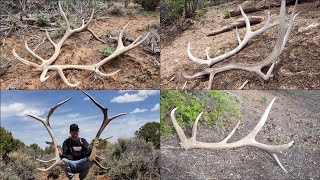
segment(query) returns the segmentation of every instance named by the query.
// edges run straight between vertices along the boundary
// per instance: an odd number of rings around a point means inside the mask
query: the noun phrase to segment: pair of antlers
[[[246,26],[246,33],[242,41],[236,28],[236,34],[238,41],[239,45],[234,49],[222,55],[212,58],[209,55],[208,48],[205,50],[207,58],[206,60],[193,56],[191,52],[191,47],[189,42],[187,50],[188,56],[194,63],[200,64],[204,64],[209,66],[206,68],[202,71],[191,75],[187,75],[183,72],[181,72],[184,79],[189,80],[193,80],[206,75],[209,75],[209,79],[207,89],[211,89],[215,75],[226,71],[235,70],[242,70],[255,73],[260,76],[265,80],[268,80],[271,76],[276,60],[282,52],[288,39],[292,29],[295,19],[299,13],[295,14],[295,9],[297,4],[297,0],[296,1],[290,17],[288,27],[286,32],[285,28],[286,14],[286,0],[282,0],[280,9],[279,22],[271,23],[271,16],[268,12],[268,18],[264,26],[256,31],[252,32],[249,20],[247,16],[244,12],[240,6],[241,13],[245,20]],[[249,41],[256,36],[277,25],[279,25],[278,35],[276,43],[272,52],[264,59],[254,64],[248,64],[234,63],[223,65],[224,66],[212,67],[216,64],[234,55],[244,48]],[[266,74],[262,72],[262,68],[266,67],[270,66]]]
[[[33,67],[42,72],[40,76],[40,81],[43,82],[47,80],[50,76],[47,76],[47,72],[50,70],[56,70],[64,83],[70,87],[74,87],[78,86],[81,82],[74,83],[70,83],[64,74],[64,70],[76,69],[77,70],[87,70],[92,71],[97,74],[104,77],[112,76],[119,72],[120,70],[110,73],[104,73],[99,70],[102,65],[128,51],[138,46],[148,37],[149,33],[143,38],[140,36],[133,42],[127,46],[124,45],[122,40],[124,32],[130,22],[124,26],[119,35],[117,40],[118,44],[116,49],[111,55],[96,63],[91,65],[59,65],[53,64],[57,59],[61,51],[61,49],[65,41],[72,35],[76,33],[88,31],[98,40],[103,43],[105,43],[103,40],[99,39],[95,33],[88,27],[93,19],[94,9],[92,11],[90,18],[86,24],[83,19],[81,27],[72,30],[69,21],[66,15],[61,6],[60,0],[58,3],[59,7],[60,13],[66,23],[66,30],[64,35],[57,44],[51,38],[47,30],[46,29],[46,34],[47,38],[54,47],[54,53],[50,58],[46,59],[42,58],[29,48],[26,39],[25,42],[25,47],[30,54],[37,59],[41,61],[41,64],[38,64],[20,57],[13,48],[12,52],[16,59],[25,64]]]
[[[175,112],[178,108],[174,108],[171,112],[171,119],[174,127],[179,137],[180,141],[180,145],[186,149],[186,150],[199,148],[216,150],[219,149],[226,149],[237,148],[245,146],[251,146],[256,147],[268,153],[287,174],[287,170],[283,167],[278,158],[276,154],[282,152],[280,151],[286,150],[293,145],[293,141],[286,144],[276,145],[269,145],[261,143],[256,141],[256,136],[261,129],[264,125],[267,120],[269,114],[273,104],[276,98],[274,98],[267,107],[260,120],[254,128],[248,135],[241,139],[235,142],[228,143],[228,141],[233,135],[239,126],[240,124],[240,120],[234,128],[226,138],[220,142],[216,143],[201,142],[196,140],[197,126],[199,120],[203,112],[200,113],[196,119],[193,125],[191,138],[187,138],[182,129],[177,122],[175,116]]]
[[[41,162],[46,163],[55,162],[50,167],[46,168],[36,168],[41,171],[46,171],[50,170],[56,166],[60,166],[64,167],[64,164],[60,158],[56,140],[50,125],[50,118],[53,113],[57,108],[65,103],[71,99],[71,97],[63,101],[52,107],[46,117],[47,118],[42,118],[35,115],[29,114],[26,115],[29,116],[39,121],[44,125],[48,132],[52,140],[52,142],[46,142],[49,144],[54,148],[54,153],[55,157],[53,159],[49,160],[45,160],[35,159]],[[107,125],[113,120],[121,116],[128,114],[129,113],[122,113],[109,118],[108,115],[108,108],[105,108],[101,105],[91,96],[87,93],[83,91],[82,91],[94,104],[100,108],[103,114],[103,121],[100,128],[95,137],[94,142],[99,142],[99,138],[101,134]],[[99,167],[102,169],[106,170],[110,169],[105,167],[100,164],[100,161],[104,159],[96,155],[97,147],[93,145],[89,159],[90,161],[94,163]]]

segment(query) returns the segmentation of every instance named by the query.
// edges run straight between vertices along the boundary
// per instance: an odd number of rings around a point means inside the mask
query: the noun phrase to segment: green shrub
[[[160,0],[137,0],[134,2],[140,3],[143,8],[144,9],[148,11],[155,11],[158,6],[160,2]]]
[[[11,25],[17,24],[19,21],[18,17],[11,15],[9,15],[6,19],[7,22]]]
[[[133,138],[131,139],[119,139],[118,142],[112,145],[110,144],[107,149],[98,151],[97,154],[103,154],[107,159],[101,163],[106,167],[111,168],[107,175],[105,172],[94,166],[93,168],[94,174],[106,175],[113,179],[160,179],[160,151],[154,149],[153,143],[148,143],[141,139]]]
[[[4,63],[8,63],[9,62],[9,58],[5,55],[0,55],[0,61]]]
[[[173,23],[178,20],[178,19],[182,17],[183,11],[183,5],[177,1],[170,1],[162,0],[160,3],[160,10],[161,8],[160,15],[160,21],[162,25],[168,25]]]
[[[143,125],[143,126],[139,128],[139,130],[135,132],[136,137],[145,140],[147,142],[152,142],[154,146],[158,149],[160,148],[160,124],[156,122],[149,122]]]
[[[100,52],[101,52],[102,55],[107,57],[108,56],[112,54],[115,50],[115,47],[114,47],[107,45],[103,47]]]
[[[0,145],[1,143],[0,150],[0,156],[4,158],[7,154],[20,148],[24,146],[24,143],[17,139],[14,139],[11,132],[8,132],[5,128],[1,127],[0,128]]]
[[[46,22],[50,21],[51,15],[47,13],[39,12],[41,13],[38,13],[35,15],[38,20],[38,22],[39,26],[43,26],[47,23]]]
[[[167,134],[167,133],[171,134],[175,132],[172,127],[171,122],[167,122],[165,121],[173,108],[178,107],[175,114],[177,121],[180,126],[187,126],[191,127],[199,114],[199,113],[204,112],[202,116],[204,120],[203,123],[206,125],[214,124],[217,128],[226,129],[224,119],[230,119],[241,118],[241,114],[239,108],[236,104],[238,100],[233,96],[224,91],[215,90],[209,91],[205,91],[201,96],[195,94],[199,91],[183,91],[171,90],[169,91],[162,91],[161,96],[160,125],[161,133]],[[216,103],[216,107],[212,106]],[[204,96],[201,98],[199,97]]]

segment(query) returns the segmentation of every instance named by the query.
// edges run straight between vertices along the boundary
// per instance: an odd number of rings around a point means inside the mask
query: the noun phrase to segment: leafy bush
[[[14,25],[18,23],[19,21],[19,20],[16,16],[10,15],[6,18],[6,20],[10,25]]]
[[[0,127],[0,145],[1,143],[0,150],[0,156],[4,158],[7,154],[20,148],[24,146],[24,142],[23,144],[20,140],[17,139],[14,139],[11,132],[9,132],[5,129],[2,127]]]
[[[183,12],[183,8],[182,4],[179,3],[179,1],[170,1],[162,0],[160,3],[160,10],[161,8],[160,15],[160,21],[162,25],[166,25],[171,24],[177,20],[182,16]]]
[[[122,8],[115,4],[111,5],[107,10],[107,13],[111,15],[120,16],[124,14],[125,14],[125,12]]]
[[[145,10],[150,11],[155,11],[160,2],[160,0],[136,0],[135,2],[139,3]]]
[[[160,124],[156,122],[149,122],[143,125],[143,126],[139,128],[139,130],[135,132],[136,137],[145,140],[147,142],[152,142],[153,144],[157,149],[160,148]]]
[[[103,47],[100,52],[101,52],[102,55],[107,57],[108,56],[112,54],[115,50],[115,47],[114,47],[107,45]]]
[[[4,62],[5,63],[9,62],[9,60],[7,56],[5,55],[0,55],[0,62]]]
[[[46,22],[50,21],[51,15],[47,13],[39,12],[41,13],[37,13],[36,16],[37,20],[38,18],[38,22],[39,26],[43,26],[47,23]]]
[[[241,114],[239,108],[236,104],[237,101],[235,97],[223,91],[216,90],[208,91],[203,92],[203,94],[197,96],[198,91],[193,91],[187,92],[172,90],[170,91],[162,91],[161,94],[160,127],[162,133],[166,134],[175,132],[172,128],[171,123],[165,121],[165,120],[173,108],[178,107],[176,114],[176,119],[180,126],[187,126],[191,127],[199,114],[199,113],[204,112],[203,117],[204,121],[202,122],[206,125],[214,124],[218,128],[225,129],[224,119],[230,119],[241,118]]]

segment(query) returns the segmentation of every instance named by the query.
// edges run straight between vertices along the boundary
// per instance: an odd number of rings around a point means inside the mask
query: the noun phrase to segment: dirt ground
[[[89,173],[87,177],[87,179],[102,180],[108,180],[111,178],[102,175],[96,176],[93,175],[91,170],[90,172],[89,170]],[[48,180],[47,175],[48,177],[48,173],[46,172],[38,172],[37,174],[37,178],[40,180]],[[63,172],[58,179],[59,180],[68,180],[68,178]],[[74,180],[79,180],[79,177],[77,173]]]
[[[268,154],[263,151],[253,147],[245,147],[234,149],[214,151],[215,150],[195,149],[186,151],[180,147],[177,135],[169,135],[161,137],[161,179],[264,179],[320,179],[319,167],[320,161],[320,121],[320,91],[228,91],[239,97],[241,110],[243,116],[241,124],[236,132],[228,142],[233,142],[240,139],[248,134],[256,124],[260,118],[266,107],[273,98],[277,97],[269,115],[267,122],[257,135],[257,141],[266,144],[283,144],[293,140],[294,144],[287,150],[278,155],[279,160],[289,173],[285,173]],[[217,142],[223,140],[234,127],[229,127],[225,133],[220,130],[212,127],[205,127],[199,124],[197,134],[197,140],[205,142]],[[191,129],[184,130],[187,137],[191,136]],[[261,100],[267,98],[267,103]]]
[[[160,73],[160,68],[154,64],[155,56],[143,50],[141,45],[136,48],[131,50],[106,64],[100,68],[104,72],[110,73],[120,69],[119,73],[111,77],[95,77],[92,71],[78,70],[68,70],[64,72],[68,79],[71,83],[82,82],[75,88],[82,89],[159,89],[160,85],[159,81]],[[13,47],[21,57],[34,62],[38,61],[30,55],[24,47],[24,43],[21,37],[15,35],[6,38],[5,46],[1,48],[1,54],[5,54],[12,59],[8,70],[0,77],[1,85],[1,89],[74,89],[65,85],[56,71],[51,71],[47,74],[51,76],[47,81],[43,82],[39,80],[41,72],[20,62],[13,57],[12,52]],[[99,41],[95,40],[89,32],[82,32],[71,36],[65,43],[57,60],[54,64],[91,64],[98,62],[104,58],[100,51],[105,45]],[[99,37],[104,40],[109,39],[106,35],[108,31],[119,32],[130,20],[131,22],[127,29],[128,34],[132,37],[136,38],[141,35],[146,35],[149,30],[149,26],[153,24],[159,24],[159,13],[155,12],[147,12],[148,16],[143,13],[123,16],[111,16],[111,19],[94,20],[89,26]],[[42,40],[45,36],[45,32],[35,28],[31,28],[25,37],[31,49],[35,48]],[[36,51],[41,57],[48,58],[53,54],[54,50],[47,39]],[[63,36],[52,39],[56,42]]]
[[[274,77],[266,81],[256,74],[238,70],[234,70],[217,74],[214,79],[212,89],[237,89],[247,80],[249,81],[243,89],[285,89],[289,90],[300,89],[320,89],[320,76],[319,72],[320,66],[320,27],[303,32],[298,32],[298,28],[304,28],[311,24],[320,22],[320,15],[319,10],[314,3],[297,4],[297,12],[301,12],[295,21],[294,27],[284,50],[278,59],[273,72]],[[204,54],[207,47],[211,47],[209,53],[212,58],[234,49],[237,45],[237,41],[234,30],[211,37],[206,37],[206,34],[212,30],[216,30],[235,21],[242,16],[233,17],[228,19],[223,19],[224,10],[237,8],[241,3],[236,1],[218,6],[209,7],[204,15],[196,18],[192,25],[185,32],[179,32],[175,26],[168,27],[162,32],[161,41],[161,68],[162,88],[167,89],[181,89],[186,81],[181,78],[181,70],[187,74],[191,75],[206,68],[195,63],[188,58],[187,51],[187,46],[189,42],[191,43],[192,55],[206,59]],[[244,49],[237,54],[216,65],[216,67],[221,65],[235,62],[252,64],[268,56],[271,52],[275,43],[277,32],[277,28],[273,28],[251,40]],[[203,89],[207,88],[208,76],[202,79],[189,81],[184,89]],[[278,17],[279,11],[279,7],[270,9],[273,22]],[[262,16],[266,18],[268,10],[246,14],[252,16]],[[264,23],[252,26],[253,31],[260,28]],[[245,28],[239,30],[241,38],[244,38]],[[287,6],[287,16],[292,10],[293,6]]]

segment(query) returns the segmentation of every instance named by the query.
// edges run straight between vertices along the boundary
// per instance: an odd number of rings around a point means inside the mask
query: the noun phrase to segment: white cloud
[[[69,118],[76,118],[80,116],[80,114],[78,113],[69,113],[71,114],[67,114],[66,117]]]
[[[131,92],[135,90],[119,90],[118,93],[122,93]]]
[[[82,100],[86,101],[90,100],[89,97],[82,98],[84,99]]]
[[[136,102],[143,101],[149,97],[150,96],[154,95],[159,94],[159,90],[141,90],[137,92],[139,93],[133,94],[126,93],[120,96],[114,97],[111,101],[111,102],[118,103]]]
[[[131,113],[132,114],[136,113],[140,113],[148,111],[147,109],[143,109],[138,108],[134,109]]]
[[[160,108],[160,106],[158,102],[151,110],[152,111],[158,111]]]
[[[40,116],[44,114],[44,110],[43,110],[39,108],[34,107],[34,106],[23,103],[17,102],[16,102],[9,104],[5,104],[1,105],[1,119],[6,118],[14,116],[18,116],[19,117],[24,116],[27,114],[31,114],[35,115]]]

